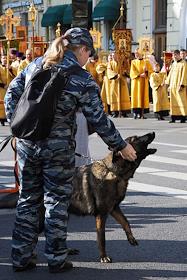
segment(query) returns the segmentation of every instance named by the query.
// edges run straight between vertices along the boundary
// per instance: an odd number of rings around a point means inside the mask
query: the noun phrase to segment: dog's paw
[[[101,263],[112,263],[112,258],[108,256],[104,256],[106,257],[101,257],[100,260]]]
[[[135,246],[139,245],[137,241],[133,236],[129,236],[128,239],[129,243],[134,246]]]
[[[68,248],[68,255],[78,255],[80,251],[78,249],[72,248]]]

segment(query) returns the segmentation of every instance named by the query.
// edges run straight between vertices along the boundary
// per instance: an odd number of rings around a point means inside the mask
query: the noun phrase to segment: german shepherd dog
[[[105,224],[109,214],[121,225],[126,234],[129,243],[134,246],[139,245],[132,233],[130,225],[127,219],[122,212],[120,208],[120,204],[125,197],[128,185],[129,179],[132,178],[141,161],[151,154],[155,154],[156,150],[147,147],[155,139],[155,132],[141,136],[135,136],[127,138],[126,141],[132,145],[136,151],[137,155],[137,159],[133,162],[123,159],[119,153],[114,151],[109,153],[104,159],[96,161],[88,165],[83,166],[76,169],[73,185],[73,192],[68,210],[68,212],[77,215],[91,215],[95,217],[96,223],[97,239],[101,262],[108,263],[112,262],[112,258],[107,255],[105,247]],[[39,232],[43,232],[45,212],[44,204],[40,209],[40,227]],[[79,250],[73,249],[69,249],[69,254],[77,254]]]
[[[129,179],[132,178],[141,161],[151,154],[155,153],[157,149],[148,149],[148,145],[155,139],[155,132],[140,136],[135,136],[125,139],[133,146],[137,153],[137,159],[133,162],[124,160],[118,152],[110,152],[104,159],[96,161],[89,165],[83,166],[76,169],[76,175],[73,182],[74,188],[68,212],[77,215],[95,215],[97,235],[97,239],[100,256],[100,261],[106,263],[112,262],[112,258],[107,255],[105,247],[105,225],[107,217],[109,214],[121,225],[127,236],[129,243],[134,246],[138,244],[132,233],[129,222],[120,209],[120,203],[125,197],[128,185]]]

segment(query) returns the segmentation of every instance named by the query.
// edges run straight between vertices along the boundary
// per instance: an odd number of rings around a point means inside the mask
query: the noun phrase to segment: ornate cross
[[[7,80],[8,82],[9,72],[9,66],[10,62],[9,57],[10,44],[10,40],[12,40],[13,36],[13,26],[16,26],[20,24],[21,18],[19,17],[14,17],[12,9],[8,8],[5,13],[5,15],[2,15],[0,18],[0,24],[6,26],[5,36],[7,41]]]
[[[14,17],[12,9],[10,9],[10,8],[6,10],[5,15],[2,15],[0,18],[0,23],[1,25],[5,25],[6,27],[5,35],[7,40],[12,40],[13,34],[12,29],[13,31],[13,25],[18,26],[21,20],[21,18],[19,17]]]

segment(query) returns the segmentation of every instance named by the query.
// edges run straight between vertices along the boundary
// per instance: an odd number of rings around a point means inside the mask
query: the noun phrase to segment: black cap
[[[63,38],[66,38],[70,44],[75,45],[84,45],[88,47],[91,51],[91,55],[92,57],[95,53],[95,50],[93,44],[93,40],[91,35],[89,31],[85,28],[84,28],[74,27],[76,28],[72,28],[68,30],[67,30],[63,36]]]
[[[17,52],[16,56],[20,58],[24,57],[23,56],[23,52]]]
[[[16,53],[18,52],[14,49],[12,49],[10,53],[14,55],[18,54]]]

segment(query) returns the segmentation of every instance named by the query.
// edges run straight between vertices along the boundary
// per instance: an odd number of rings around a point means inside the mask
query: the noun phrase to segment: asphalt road
[[[46,260],[43,255],[44,243],[44,237],[40,235],[38,246],[38,265],[36,270],[28,272],[12,273],[10,253],[11,249],[11,234],[13,226],[15,209],[0,209],[0,280],[22,279],[31,280],[38,280],[42,278],[48,280],[70,279],[83,280],[112,280],[121,279],[129,280],[152,279],[156,280],[161,279],[182,280],[187,278],[187,206],[187,124],[170,124],[166,121],[158,121],[151,117],[145,120],[135,120],[131,118],[113,119],[124,138],[133,135],[142,135],[154,130],[157,136],[151,146],[157,148],[157,153],[144,160],[130,183],[126,197],[121,206],[131,225],[134,234],[140,245],[134,248],[129,244],[121,227],[111,218],[107,219],[106,232],[106,243],[108,254],[113,258],[113,264],[99,264],[98,250],[96,241],[95,224],[93,217],[70,217],[68,233],[68,243],[69,247],[80,249],[80,254],[69,258],[73,261],[74,268],[72,271],[58,275],[52,275],[48,273]],[[0,155],[0,186],[10,185],[14,183],[12,170],[13,160],[13,154],[9,145]],[[89,141],[91,154],[93,159],[103,158],[108,152],[107,147],[96,134],[92,134]],[[6,127],[0,127],[0,139],[7,135],[9,130],[7,125]]]

